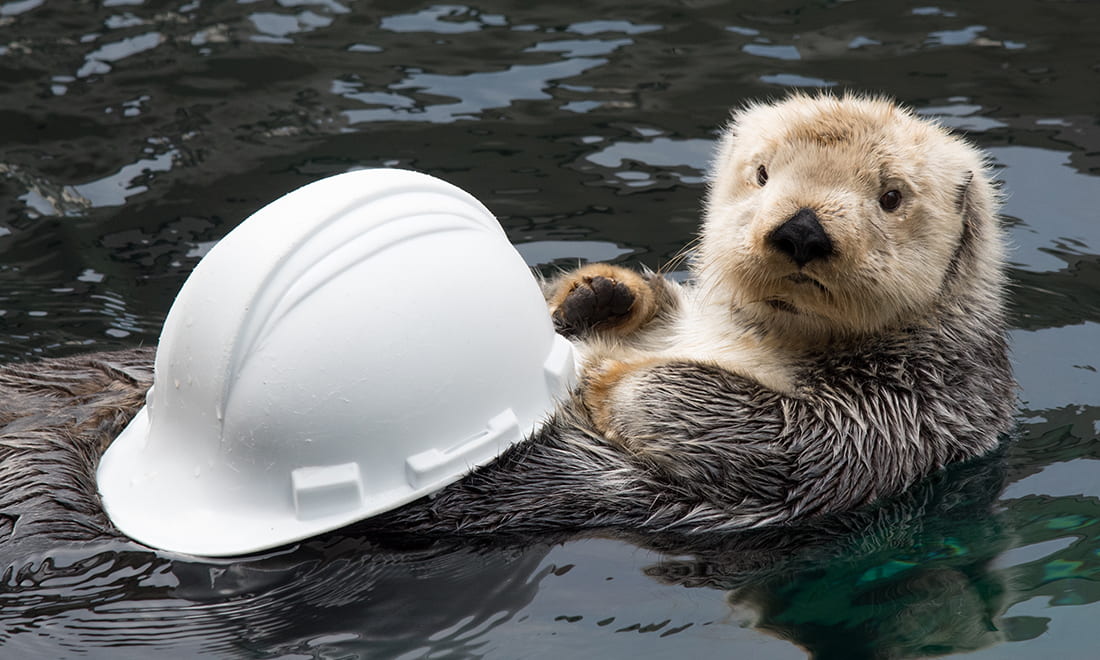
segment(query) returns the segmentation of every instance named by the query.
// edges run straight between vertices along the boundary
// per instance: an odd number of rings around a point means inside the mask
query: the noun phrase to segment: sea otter
[[[544,283],[549,307],[558,329],[574,338],[583,359],[582,383],[535,436],[440,492],[363,523],[385,532],[449,535],[500,535],[613,529],[681,534],[755,528],[849,510],[900,492],[941,467],[986,453],[1011,425],[1015,390],[1005,344],[1003,240],[996,218],[997,198],[986,162],[977,150],[941,127],[881,98],[794,95],[774,104],[752,104],[734,113],[721,138],[711,169],[703,226],[687,283],[606,264],[590,264]],[[0,502],[9,539],[40,537],[75,539],[117,534],[99,506],[94,477],[98,456],[140,406],[151,379],[151,351],[145,349],[17,365],[0,370],[0,467],[5,485]]]

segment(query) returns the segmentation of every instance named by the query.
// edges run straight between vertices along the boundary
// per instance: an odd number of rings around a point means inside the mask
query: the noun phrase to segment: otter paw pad
[[[635,301],[635,293],[625,284],[613,279],[601,276],[585,277],[581,278],[553,314],[555,325],[559,332],[568,336],[582,334],[591,329],[612,327],[622,322],[628,318]]]

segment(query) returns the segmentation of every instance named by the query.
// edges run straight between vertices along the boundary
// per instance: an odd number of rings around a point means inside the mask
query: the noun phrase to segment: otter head
[[[999,305],[1001,247],[994,218],[996,199],[980,153],[944,129],[882,99],[796,95],[776,104],[754,105],[736,113],[722,136],[712,170],[701,242],[694,268],[708,303],[731,307],[741,320],[762,331],[794,336],[813,343],[844,337],[860,336],[929,321],[946,305],[982,304]]]

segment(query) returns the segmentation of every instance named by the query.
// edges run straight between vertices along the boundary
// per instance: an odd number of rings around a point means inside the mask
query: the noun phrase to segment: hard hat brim
[[[239,502],[221,503],[209,500],[210,493],[202,490],[203,474],[192,475],[193,483],[188,485],[186,476],[142,468],[148,463],[142,455],[151,427],[147,408],[143,407],[103,455],[97,473],[102,504],[112,522],[122,533],[139,542],[158,549],[190,555],[221,557],[245,555],[297,542],[394,509],[434,492],[462,477],[453,470],[433,472],[430,459],[409,460],[409,471],[419,471],[420,480],[399,492],[389,491],[383,497],[365,498],[355,507],[303,519],[280,514],[262,506],[243,508]],[[490,461],[508,446],[520,441],[539,427],[520,430],[513,415],[505,415],[496,432],[488,434],[481,442],[494,444],[483,448],[481,460],[466,458],[466,473]]]

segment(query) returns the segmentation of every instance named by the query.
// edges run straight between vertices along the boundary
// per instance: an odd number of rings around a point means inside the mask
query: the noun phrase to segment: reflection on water
[[[1012,146],[990,149],[997,163],[1004,166],[1002,177],[1010,194],[1005,206],[1006,213],[1024,220],[1014,228],[1012,235],[1016,249],[1012,260],[1030,270],[1053,270],[1064,266],[1064,261],[1051,253],[1068,251],[1088,255],[1091,246],[1100,245],[1100,223],[1096,222],[1096,204],[1100,199],[1100,179],[1093,173],[1079,171],[1072,165],[1070,153],[1023,146]]]
[[[533,599],[540,582],[553,569],[539,566],[547,548],[539,547],[497,552],[458,547],[388,550],[357,539],[332,536],[285,552],[232,563],[212,564],[155,555],[118,544],[90,555],[51,551],[49,557],[34,557],[5,573],[0,614],[6,623],[3,645],[25,657],[94,653],[88,642],[104,649],[100,657],[147,657],[151,649],[166,649],[181,657],[208,655],[243,657],[319,652],[389,658],[424,651],[468,657],[482,645],[485,631],[510,619]]]
[[[514,243],[516,248],[527,263],[533,266],[540,266],[558,263],[564,268],[574,267],[583,262],[613,261],[630,253],[631,250],[621,248],[611,243],[600,241],[534,241]]]
[[[650,137],[644,129],[637,129],[640,134],[651,138],[644,142],[616,142],[596,152],[586,155],[586,159],[612,171],[611,176],[616,177],[620,184],[632,188],[656,186],[662,179],[673,185],[684,184],[700,184],[703,180],[703,173],[708,165],[713,147],[713,140],[703,139],[677,140],[665,137]],[[626,167],[627,162],[638,166]]]
[[[562,634],[560,654],[582,649],[600,658],[652,647],[696,653],[739,647],[761,632],[773,636],[774,657],[790,657],[779,643],[795,643],[817,658],[924,657],[981,650],[1039,638],[1048,630],[1053,614],[1024,613],[1037,596],[1047,597],[1051,606],[1082,606],[1100,601],[1094,578],[1100,570],[1095,548],[1100,510],[1095,495],[998,496],[1006,474],[1026,457],[1010,452],[957,468],[872,511],[828,519],[814,525],[706,538],[639,538],[609,542],[576,540],[560,548],[549,542],[474,546],[441,542],[399,545],[351,528],[256,558],[208,562],[151,553],[123,543],[29,554],[4,572],[0,606],[5,648],[47,657],[51,649],[92,651],[92,657],[141,657],[152,648],[223,657],[264,657],[298,653],[360,657],[478,656],[519,657],[536,638],[547,643]]]
[[[1037,410],[1074,405],[1079,406],[1100,406],[1100,353],[1084,350],[1081,347],[1100,346],[1100,323],[1092,321],[1031,332],[1019,330],[1011,333],[1012,345],[1019,356],[1042,356],[1041,360],[1018,359],[1017,377],[1034,385],[1021,395],[1026,409]]]
[[[903,8],[889,3],[725,3],[447,4],[337,0],[260,0],[236,3],[0,0],[0,331],[0,356],[7,360],[153,343],[176,290],[197,261],[237,222],[276,197],[316,178],[358,167],[397,166],[428,171],[468,189],[497,213],[527,262],[544,272],[597,259],[660,269],[694,237],[711,145],[731,106],[796,87],[869,90],[894,95],[986,147],[1004,184],[1013,263],[1013,340],[1022,401],[1019,436],[1001,458],[947,474],[868,517],[810,529],[686,545],[670,539],[535,541],[527,547],[393,546],[349,531],[264,557],[218,564],[153,554],[130,544],[38,548],[19,543],[19,523],[0,511],[0,642],[13,656],[166,657],[480,657],[579,656],[925,657],[967,651],[980,658],[1092,657],[1097,638],[1100,502],[1097,332],[1100,322],[1100,120],[1100,83],[1094,47],[1100,16],[1091,3],[953,2]]]
[[[28,206],[28,217],[60,215],[82,215],[88,208],[118,206],[125,205],[127,198],[147,191],[149,187],[139,182],[149,180],[154,172],[165,172],[171,169],[174,157],[178,156],[178,151],[171,149],[123,166],[116,172],[104,178],[76,185],[66,186],[59,190],[48,190],[49,182],[38,183],[28,177],[23,180],[29,191],[19,198]],[[145,152],[154,153],[151,148]]]

